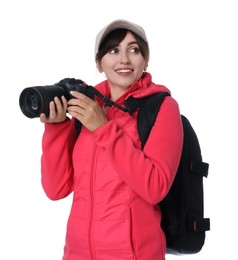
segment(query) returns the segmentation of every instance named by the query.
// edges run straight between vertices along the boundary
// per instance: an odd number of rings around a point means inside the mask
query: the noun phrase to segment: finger
[[[47,121],[47,117],[46,117],[45,113],[41,113],[40,116],[40,120],[43,124],[44,123]]]
[[[68,112],[71,116],[76,117],[78,115],[80,115],[85,116],[85,112],[86,112],[85,108],[81,107],[83,106],[76,105],[72,105],[68,107]]]
[[[78,98],[84,99],[82,98],[87,97],[86,95],[80,92],[76,91],[70,91],[70,93],[73,97]]]
[[[86,100],[78,99],[75,98],[68,101],[68,110],[72,107],[79,107],[83,109],[86,109],[89,105],[90,104],[84,101]]]
[[[62,102],[58,97],[55,97],[54,100],[57,114],[61,114],[60,115],[65,113],[65,111],[64,104],[62,104],[63,100]]]
[[[51,101],[49,105],[49,117],[50,119],[54,119],[56,116],[56,110],[54,101]]]
[[[70,94],[77,99],[85,101],[87,103],[91,103],[93,100],[91,98],[84,94],[80,92],[74,91],[70,91]],[[71,98],[70,102],[72,100]]]
[[[68,105],[67,100],[63,95],[61,98],[63,105],[64,110],[66,113]]]

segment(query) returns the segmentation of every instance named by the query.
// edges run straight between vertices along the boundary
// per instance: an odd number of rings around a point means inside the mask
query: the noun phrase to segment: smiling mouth
[[[116,72],[121,73],[129,73],[134,71],[130,69],[118,69],[120,70],[116,70]]]

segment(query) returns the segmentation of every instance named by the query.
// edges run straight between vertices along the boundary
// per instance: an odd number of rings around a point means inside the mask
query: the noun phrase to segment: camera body
[[[92,86],[85,85],[81,80],[73,78],[66,78],[53,85],[39,86],[30,87],[23,89],[20,95],[19,99],[19,103],[22,113],[27,117],[32,118],[39,117],[41,113],[45,113],[47,117],[49,114],[49,103],[57,96],[60,100],[63,95],[68,101],[73,97],[70,95],[70,91],[77,91],[84,94],[94,100],[94,91]]]

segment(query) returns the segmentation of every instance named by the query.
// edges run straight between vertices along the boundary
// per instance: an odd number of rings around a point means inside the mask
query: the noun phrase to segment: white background
[[[41,187],[40,170],[41,142],[43,127],[39,120],[26,118],[21,112],[19,106],[19,95],[23,88],[31,86],[52,84],[65,77],[80,78],[93,85],[102,79],[96,69],[94,61],[94,42],[97,32],[111,20],[122,18],[131,20],[143,26],[150,42],[151,56],[148,71],[152,73],[154,82],[166,85],[180,104],[181,113],[189,118],[198,135],[202,149],[204,161],[210,162],[209,178],[204,179],[205,193],[205,216],[211,218],[211,231],[207,232],[206,242],[201,252],[195,255],[183,256],[167,256],[167,259],[238,259],[236,254],[237,240],[237,175],[238,171],[237,162],[237,121],[238,51],[237,29],[238,25],[238,10],[235,0],[196,0],[169,0],[165,1],[123,0],[118,1],[98,0],[93,1],[55,0],[3,0],[0,4],[0,85],[1,94],[0,103],[1,119],[0,150],[0,260],[59,260],[62,256],[67,218],[69,213],[72,196],[57,202],[50,201],[45,195]]]

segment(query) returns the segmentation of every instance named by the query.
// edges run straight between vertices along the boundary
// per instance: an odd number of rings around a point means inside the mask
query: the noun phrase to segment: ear
[[[96,65],[99,72],[102,73],[103,71],[102,67],[100,63],[101,62],[96,61]]]
[[[146,65],[145,63],[144,71],[146,71],[148,66],[148,62]]]

